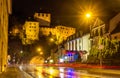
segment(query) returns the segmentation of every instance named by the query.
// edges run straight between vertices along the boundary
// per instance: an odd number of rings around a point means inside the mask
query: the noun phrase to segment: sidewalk
[[[33,78],[29,76],[29,75],[22,71],[17,67],[8,67],[5,72],[1,73],[0,74],[0,78]]]

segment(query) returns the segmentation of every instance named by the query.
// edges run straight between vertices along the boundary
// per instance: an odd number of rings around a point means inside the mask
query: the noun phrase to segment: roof
[[[112,34],[120,32],[120,22],[119,22],[116,27],[111,33]]]

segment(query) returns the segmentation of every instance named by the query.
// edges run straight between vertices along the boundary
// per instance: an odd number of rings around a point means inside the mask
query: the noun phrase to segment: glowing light
[[[64,68],[60,68],[59,70],[60,72],[64,72]]]
[[[55,40],[52,38],[50,38],[50,41],[53,42]]]
[[[65,60],[66,59],[69,57],[65,56]]]
[[[23,51],[20,51],[20,53],[23,53]]]
[[[39,51],[41,51],[41,48],[36,49]]]
[[[88,18],[92,17],[91,16],[91,14],[87,13],[86,16]]]
[[[49,62],[47,61],[46,59],[45,63]]]
[[[60,62],[64,62],[64,59],[60,59]]]
[[[50,63],[53,63],[53,60],[51,58]]]
[[[42,53],[44,52],[40,52],[40,55],[44,54]]]
[[[92,12],[91,11],[87,11],[86,13],[85,11],[85,16],[84,17],[88,19],[90,19],[94,16],[92,16]]]
[[[64,73],[60,73],[60,78],[64,78]]]
[[[54,69],[50,68],[52,69],[49,69],[50,74],[53,74],[54,73]]]

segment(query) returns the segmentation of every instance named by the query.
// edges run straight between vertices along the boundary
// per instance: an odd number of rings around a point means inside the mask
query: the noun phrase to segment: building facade
[[[13,7],[11,7],[12,3],[11,0],[0,0],[0,72],[6,71],[5,70],[8,62],[7,63],[8,58],[7,60],[8,45],[8,22],[9,14],[13,13],[12,12],[11,8]]]
[[[31,21],[26,21],[23,27],[23,31],[25,32],[23,32],[25,36],[23,36],[23,44],[30,44],[32,42],[30,41],[39,40],[39,22]]]
[[[111,43],[113,44],[115,51],[116,52],[118,52],[119,54],[120,48],[120,29],[119,31],[120,27],[120,13],[116,14],[110,21],[110,24],[109,31]]]
[[[72,37],[73,38],[68,37],[68,39],[66,43],[64,44],[65,46],[66,53],[62,53],[64,54],[64,57],[65,61],[70,61],[74,62],[78,59],[82,59],[78,61],[81,62],[86,62],[87,61],[87,57],[90,51],[91,44],[90,41],[89,37],[90,39],[90,34],[86,34],[78,37]],[[74,36],[76,34],[72,35]],[[65,59],[66,58],[68,59]]]
[[[113,17],[110,21],[109,33],[111,34],[111,39],[115,39],[115,36],[119,42],[120,40],[120,30],[119,32],[120,24],[120,13],[117,14],[117,15]]]
[[[40,26],[50,26],[51,20],[51,14],[49,13],[36,13],[35,12],[34,17],[39,23],[40,21]]]
[[[75,34],[76,30],[76,29],[72,27],[68,27],[60,25],[61,26],[55,26],[55,28],[45,27],[40,27],[40,33],[41,31],[40,36],[42,32],[42,35],[46,35],[46,36],[50,35],[50,34],[54,36],[54,38],[57,43],[58,44],[67,39],[67,37],[71,36],[71,35]]]
[[[46,27],[40,27],[40,35],[50,36],[48,35],[52,34],[55,35],[55,29],[54,28]]]
[[[56,38],[58,42],[59,43],[60,43],[65,40],[68,39],[66,38],[76,33],[76,29],[72,27],[68,27],[60,25],[55,27]]]

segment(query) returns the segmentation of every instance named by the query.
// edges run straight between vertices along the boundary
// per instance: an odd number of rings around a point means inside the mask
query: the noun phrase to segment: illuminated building
[[[66,38],[74,34],[75,34],[76,30],[76,29],[72,27],[68,27],[60,25],[55,27],[56,31],[57,38],[58,37],[59,37],[65,40],[66,40]]]
[[[36,13],[35,12],[34,17],[39,23],[40,21],[40,26],[50,26],[51,20],[51,14],[49,13]]]
[[[23,27],[24,32],[25,36],[23,40],[23,44],[30,44],[32,42],[30,41],[39,40],[39,22],[31,21],[26,21]]]
[[[79,58],[74,58],[75,56],[75,54],[79,54],[84,52],[88,52],[85,54],[81,55],[81,59],[83,63],[84,62],[87,61],[87,57],[89,53],[90,49],[90,43],[91,45],[90,41],[89,37],[90,39],[90,34],[79,35],[81,34],[77,35],[79,36],[75,35],[80,32],[77,32],[77,33],[67,38],[67,42],[64,44],[65,46],[66,53],[64,53],[65,57],[69,58],[68,59],[68,61],[74,61],[78,59]]]
[[[53,35],[55,33],[56,38],[57,42],[57,44],[59,44],[63,42],[63,41],[67,39],[67,37],[71,36],[72,35],[76,32],[76,29],[72,27],[68,27],[60,25],[59,26],[55,26],[55,31],[52,31]]]
[[[55,35],[55,29],[54,28],[46,27],[40,27],[40,33],[41,31],[40,35],[44,35],[46,36],[50,35],[50,33],[53,35]],[[42,33],[43,34],[41,34],[41,33]]]
[[[72,35],[76,32],[76,29],[72,27],[68,27],[60,25],[61,26],[55,26],[55,28],[45,27],[40,27],[40,32],[42,32],[42,34],[47,36],[50,35],[50,32],[52,36],[53,34],[55,36],[58,43],[61,43],[62,41],[68,39],[66,38]]]
[[[54,62],[57,63],[58,61],[59,58],[60,60],[59,55],[60,57],[62,53],[60,52],[62,51],[60,46],[59,45],[60,44],[67,39],[67,37],[71,36],[72,35],[76,32],[76,29],[71,27],[61,26],[55,26],[55,28],[49,28],[43,27],[45,28],[40,28],[45,35],[45,32],[47,36],[48,34],[52,33],[50,34],[54,36],[53,40],[54,38],[54,43],[58,45],[58,48],[57,52],[53,54],[55,55],[53,55],[54,57]],[[54,52],[57,50],[53,51]],[[52,56],[52,55],[51,54],[51,56]]]
[[[120,13],[119,13],[116,15],[110,20],[109,33],[111,40],[111,42],[115,48],[115,52],[118,52],[119,54],[120,46],[120,29],[119,31],[120,27],[120,18],[119,20],[120,16]]]
[[[93,40],[92,46],[96,46],[99,47],[97,46],[102,45],[100,42],[100,41],[105,34],[106,32],[106,25],[101,19],[97,18],[94,23],[91,27],[91,32],[92,42]]]
[[[109,32],[111,35],[112,40],[113,39],[117,38],[118,41],[120,41],[120,30],[119,32],[120,24],[120,18],[119,20],[120,16],[120,13],[117,14],[117,15],[113,17],[110,21]]]
[[[20,36],[22,29],[22,25],[16,25],[12,27],[11,28],[9,32],[9,35],[16,36]]]
[[[6,71],[5,70],[7,66],[7,62],[8,58],[7,60],[8,45],[8,22],[9,14],[13,13],[12,12],[11,8],[12,10],[11,3],[12,3],[11,0],[0,0],[0,72]]]

